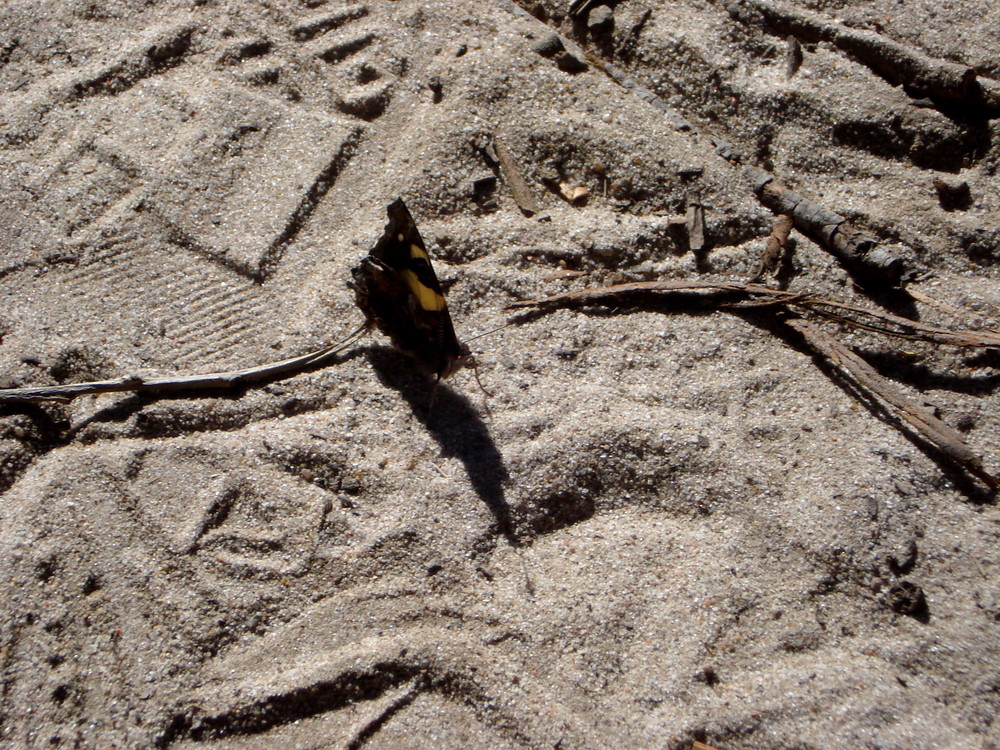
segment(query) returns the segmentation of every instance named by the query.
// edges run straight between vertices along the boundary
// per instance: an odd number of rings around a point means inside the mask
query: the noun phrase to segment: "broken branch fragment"
[[[877,240],[866,235],[849,224],[846,218],[794,192],[775,180],[774,176],[760,168],[746,167],[745,174],[752,180],[754,191],[762,203],[777,214],[787,213],[791,215],[795,227],[833,255],[853,274],[858,278],[899,284],[907,269],[905,261],[879,245]]]
[[[544,180],[544,182],[570,204],[579,206],[585,204],[589,197],[589,189],[584,186],[575,186],[565,181],[551,180]]]
[[[954,464],[978,477],[993,489],[998,487],[997,479],[985,471],[979,458],[968,445],[960,433],[936,417],[931,410],[914,402],[852,350],[824,331],[799,318],[792,318],[785,321],[788,326],[800,333],[808,345],[850,379],[867,394],[893,407],[905,422]]]
[[[953,329],[931,325],[892,314],[806,293],[776,289],[762,285],[736,282],[710,282],[677,280],[631,282],[604,287],[585,288],[536,299],[522,301],[511,304],[511,308],[533,307],[540,308],[572,307],[590,304],[620,304],[659,293],[679,295],[699,294],[707,301],[713,301],[717,304],[747,301],[756,305],[761,303],[778,304],[810,312],[839,323],[898,338],[924,341],[960,347],[1000,350],[1000,333],[987,330]]]
[[[803,59],[803,51],[800,43],[793,35],[789,35],[786,40],[786,48],[785,52],[786,62],[786,67],[785,72],[787,78],[792,78],[802,65]]]
[[[692,202],[687,209],[685,225],[687,230],[689,249],[696,253],[702,252],[706,248],[704,207],[700,203]]]
[[[732,17],[744,23],[765,24],[779,33],[793,35],[802,41],[811,42],[825,41],[853,56],[890,83],[904,86],[914,96],[928,96],[990,107],[995,106],[995,101],[991,101],[991,91],[977,80],[975,71],[968,66],[929,57],[881,34],[869,30],[851,28],[817,13],[788,6],[773,0],[740,0],[727,6]]]
[[[749,283],[759,283],[766,276],[774,273],[783,254],[787,248],[790,233],[793,224],[791,214],[783,213],[776,217],[771,233],[767,238],[765,248],[760,260],[758,267],[749,280]]]

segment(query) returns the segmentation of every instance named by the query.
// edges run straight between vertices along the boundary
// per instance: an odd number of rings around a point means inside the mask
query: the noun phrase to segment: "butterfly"
[[[387,206],[388,221],[383,234],[375,246],[352,272],[356,302],[365,315],[369,327],[375,327],[388,337],[397,348],[411,357],[421,370],[442,380],[465,366],[476,366],[468,347],[458,341],[442,290],[415,222],[402,199],[398,199]]]

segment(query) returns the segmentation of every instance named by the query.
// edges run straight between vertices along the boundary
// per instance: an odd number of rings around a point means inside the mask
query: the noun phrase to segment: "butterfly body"
[[[389,221],[381,238],[369,254],[352,272],[357,303],[366,316],[369,326],[375,327],[390,338],[396,347],[411,357],[421,370],[442,379],[471,362],[469,350],[458,341],[442,290],[414,221],[403,201],[399,198],[387,207]]]

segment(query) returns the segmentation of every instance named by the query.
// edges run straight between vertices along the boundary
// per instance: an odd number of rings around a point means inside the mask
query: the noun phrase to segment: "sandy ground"
[[[846,386],[797,342],[778,333],[768,310],[756,316],[680,307],[560,310],[473,341],[488,399],[467,370],[447,381],[428,415],[432,384],[374,334],[334,365],[240,392],[170,399],[111,394],[0,411],[0,745],[13,748],[685,748],[697,739],[722,748],[1000,748],[1000,515],[992,498]],[[945,304],[903,311],[939,325],[997,328],[1000,317],[1000,118],[982,99],[951,101],[919,85],[902,86],[875,63],[809,28],[860,30],[940,66],[965,66],[995,91],[1000,73],[1000,10],[992,3],[874,0],[618,2],[612,26],[571,21],[563,3],[450,2],[5,0],[0,25],[0,382],[5,387],[224,370],[282,359],[337,340],[362,322],[346,280],[383,230],[386,203],[402,195],[425,236],[462,339],[503,325],[514,300],[628,279],[746,279],[755,267],[774,218],[720,144],[849,220],[910,262],[919,291]],[[1000,470],[1000,359],[994,354],[886,339],[825,324],[916,402],[932,404],[996,473]],[[878,307],[822,247],[796,233],[787,286]],[[527,217],[481,148],[494,136],[509,150],[540,207]],[[692,253],[683,220],[691,203],[705,206],[707,250]],[[610,61],[656,94],[669,111],[642,100],[600,69]],[[801,68],[788,76],[787,33],[775,18],[800,18]],[[584,205],[570,205],[551,181],[590,189]],[[899,612],[898,591],[923,592],[927,606]],[[578,43],[566,56],[551,55],[553,31]]]

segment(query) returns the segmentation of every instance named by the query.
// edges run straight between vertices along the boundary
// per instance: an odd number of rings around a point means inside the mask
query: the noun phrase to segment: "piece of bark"
[[[699,253],[704,251],[706,245],[705,234],[705,226],[704,207],[698,203],[691,203],[687,210],[685,223],[688,237],[689,249],[694,252]]]
[[[572,205],[580,206],[585,204],[589,198],[589,189],[584,186],[575,186],[563,181],[553,183],[559,195]]]
[[[905,261],[879,245],[877,240],[866,235],[849,224],[846,218],[796,193],[777,181],[770,173],[755,167],[745,167],[745,173],[752,183],[754,191],[762,203],[777,214],[787,213],[791,215],[795,228],[815,241],[839,260],[850,272],[861,280],[874,280],[896,284],[900,282],[907,270]]]
[[[522,176],[517,164],[499,138],[495,137],[493,143],[494,148],[503,177],[508,186],[515,201],[523,213],[529,216],[539,212],[539,207],[526,182]]]
[[[793,223],[791,215],[786,212],[777,216],[773,225],[771,233],[768,237],[757,269],[747,283],[759,283],[767,275],[773,274],[776,270],[780,260],[787,248],[790,233]]]
[[[789,35],[786,40],[785,58],[786,64],[785,72],[787,78],[792,78],[799,70],[803,61],[803,53],[801,45],[797,38],[793,35]]]
[[[979,458],[968,445],[960,433],[936,417],[931,410],[914,402],[852,350],[821,329],[800,318],[793,318],[785,321],[786,325],[800,333],[807,344],[849,378],[866,393],[893,407],[901,418],[924,439],[929,442],[951,462],[978,477],[993,489],[998,487],[997,479],[985,471]]]

